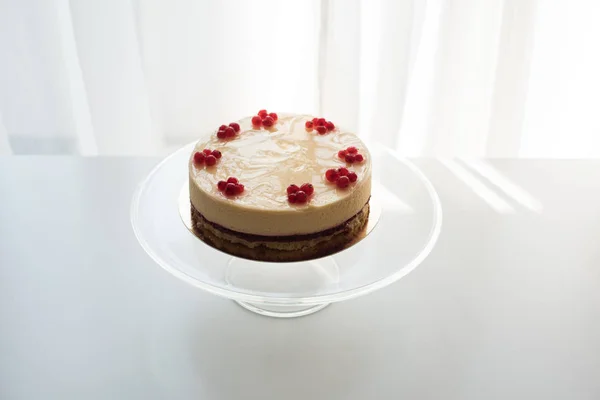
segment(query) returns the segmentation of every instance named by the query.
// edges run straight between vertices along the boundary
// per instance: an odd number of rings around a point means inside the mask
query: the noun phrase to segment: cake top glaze
[[[315,129],[306,129],[306,121],[312,121],[313,115],[279,115],[279,119],[270,127],[253,126],[251,116],[238,121],[240,128],[236,135],[230,138],[219,138],[216,131],[196,144],[189,161],[190,195],[192,203],[208,220],[233,230],[261,235],[290,235],[310,233],[330,228],[345,221],[361,210],[370,197],[371,177],[371,158],[367,148],[355,134],[338,127],[325,134],[319,134]],[[326,170],[344,167],[356,173],[357,179],[345,188],[340,188],[326,179]],[[305,204],[290,204],[286,190],[292,183],[300,186],[306,183],[313,184],[314,192]],[[218,182],[234,176],[245,188],[242,194],[229,197],[218,187]],[[194,163],[194,154],[205,149],[218,150],[222,155],[213,166]],[[356,147],[363,157],[363,161],[350,164],[338,156],[338,152],[352,146]]]

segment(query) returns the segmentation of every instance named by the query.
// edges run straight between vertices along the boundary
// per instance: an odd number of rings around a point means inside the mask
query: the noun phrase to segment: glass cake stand
[[[358,297],[386,286],[402,278],[419,265],[431,252],[440,234],[442,222],[442,211],[439,198],[432,184],[415,165],[383,146],[369,145],[373,164],[372,216],[378,217],[364,237],[353,245],[333,255],[309,261],[286,263],[259,262],[235,257],[210,247],[190,232],[180,217],[178,199],[188,179],[187,164],[194,142],[173,153],[156,166],[139,185],[132,199],[131,222],[138,241],[151,258],[166,270],[183,281],[212,293],[235,301],[244,308],[259,314],[274,317],[299,317],[319,311],[331,303]]]

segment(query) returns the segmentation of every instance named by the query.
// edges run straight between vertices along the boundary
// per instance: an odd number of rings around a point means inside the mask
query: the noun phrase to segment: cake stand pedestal
[[[245,309],[264,316],[282,318],[288,318],[299,317],[309,315],[319,311],[328,306],[331,303],[327,303],[314,306],[270,306],[261,304],[259,305],[238,301],[235,302]]]
[[[326,257],[308,261],[287,263],[281,264],[256,261],[232,257],[228,263],[226,271],[226,281],[233,287],[246,287],[258,292],[277,290],[282,290],[288,293],[300,293],[313,294],[318,292],[319,288],[325,285],[334,285],[339,283],[340,277],[339,266],[333,257]],[[325,308],[330,303],[312,304],[302,304],[302,299],[279,302],[266,298],[259,302],[236,301],[241,307],[261,315],[273,317],[286,318],[303,316],[311,314]]]

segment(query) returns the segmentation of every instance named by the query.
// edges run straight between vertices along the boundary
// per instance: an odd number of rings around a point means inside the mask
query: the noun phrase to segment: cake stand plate
[[[246,309],[261,315],[286,318],[308,315],[320,310],[329,304],[366,294],[395,282],[417,267],[433,249],[441,231],[442,211],[438,195],[429,180],[415,165],[384,146],[370,145],[374,173],[370,220],[364,232],[352,245],[337,253],[323,258],[308,261],[284,263],[261,262],[234,257],[209,246],[191,233],[184,213],[179,211],[185,204],[189,218],[189,199],[185,198],[187,177],[187,161],[195,143],[191,143],[168,156],[139,184],[132,200],[131,221],[137,239],[149,256],[168,272],[186,282],[214,294],[233,300]]]

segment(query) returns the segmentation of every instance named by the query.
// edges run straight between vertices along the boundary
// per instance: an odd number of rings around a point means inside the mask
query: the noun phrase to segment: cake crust
[[[369,217],[370,206],[368,201],[359,212],[346,221],[339,225],[322,231],[304,235],[268,236],[249,234],[234,231],[217,224],[208,220],[191,204],[191,218],[194,230],[199,237],[210,245],[222,251],[235,256],[258,261],[283,262],[303,261],[322,257],[333,254],[349,245],[357,239],[365,228]]]

